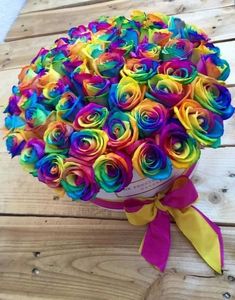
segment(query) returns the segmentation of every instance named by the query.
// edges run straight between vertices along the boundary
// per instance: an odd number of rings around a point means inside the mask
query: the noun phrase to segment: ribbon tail
[[[207,263],[212,269],[221,274],[223,265],[224,254],[223,249],[223,241],[221,232],[219,227],[205,216],[204,214],[195,207],[191,206],[183,210],[173,209],[169,209],[170,214],[172,215],[177,225],[182,232],[192,244],[201,256]]]
[[[155,219],[147,225],[148,227],[140,247],[140,252],[143,257],[151,264],[157,267],[160,271],[164,271],[168,259],[170,246],[170,217],[168,213],[158,210]]]

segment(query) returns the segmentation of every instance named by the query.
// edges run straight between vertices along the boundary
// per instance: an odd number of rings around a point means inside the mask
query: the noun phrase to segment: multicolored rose
[[[165,61],[173,59],[186,59],[190,58],[191,55],[193,50],[193,45],[189,40],[185,39],[170,39],[172,40],[168,41],[162,49],[160,57]]]
[[[161,104],[157,102],[153,101],[149,99],[144,99],[141,103],[134,108],[131,113],[137,122],[137,125],[139,129],[140,135],[142,137],[146,137],[152,134],[153,133],[159,132],[164,126],[167,120],[168,114],[168,112],[166,108]]]
[[[132,158],[133,166],[137,172],[140,176],[145,177],[151,178],[156,180],[160,180],[167,179],[171,174],[172,170],[172,166],[170,160],[166,155],[162,149],[151,139],[142,142],[137,148],[134,153]]]
[[[188,84],[192,82],[198,74],[197,69],[190,61],[177,59],[174,59],[164,62],[158,67],[158,71],[160,74],[164,74],[168,75],[171,79],[181,83],[182,84]]]
[[[78,130],[88,128],[88,129],[95,128],[102,128],[108,116],[109,112],[107,108],[105,106],[99,105],[95,103],[90,103],[84,107],[79,111],[74,120],[73,125],[76,130]]]
[[[150,98],[159,102],[169,108],[179,104],[182,100],[189,97],[191,93],[192,88],[191,85],[182,85],[181,83],[174,80],[168,75],[162,74],[158,74],[152,78],[148,81],[148,90],[146,94],[148,98]]]
[[[45,143],[41,140],[37,138],[32,138],[27,141],[22,150],[19,159],[20,163],[23,167],[26,170],[30,173],[35,176],[37,175],[36,167],[36,163],[44,156],[45,152]]]
[[[222,118],[218,115],[208,110],[203,108],[199,103],[191,99],[187,99],[178,107],[174,107],[175,114],[181,123],[185,128],[188,134],[194,138],[201,144],[205,146],[210,146],[215,148],[220,145],[220,139],[223,134],[223,122]]]
[[[65,191],[68,196],[72,198],[72,200],[80,200],[80,199],[85,201],[90,200],[95,197],[99,190],[99,186],[95,181],[94,173],[93,169],[89,166],[82,164],[74,158],[67,158],[63,166],[63,171],[61,180],[61,184]]]
[[[88,164],[92,164],[96,158],[103,154],[105,152],[107,145],[108,141],[108,137],[105,131],[97,129],[83,129],[79,131],[75,131],[71,136],[70,141],[71,141],[71,145],[69,150],[69,154],[74,157],[78,159],[78,160]]]
[[[121,110],[128,111],[132,109],[137,105],[143,100],[145,91],[145,87],[140,85],[139,84],[139,83],[132,78],[127,76],[128,77],[123,77],[119,82],[118,84],[113,84],[111,87],[109,94],[109,107],[112,108],[113,106],[116,107]]]
[[[133,55],[132,53],[133,57],[146,58],[147,58],[158,61],[159,59],[160,52],[162,47],[154,43],[146,43],[142,42],[144,43],[140,43],[137,48],[136,53],[134,51]]]
[[[118,111],[115,112],[110,114],[104,126],[104,130],[107,134],[109,139],[108,142],[108,146],[109,146],[118,150],[129,146],[138,140],[138,129],[136,120],[129,113]]]
[[[212,53],[214,54],[201,55],[200,59],[197,64],[197,68],[199,72],[205,75],[209,76],[218,80],[223,80],[223,81],[227,79],[230,73],[230,68],[228,63],[226,60],[222,59],[216,54]]]
[[[121,75],[124,76],[128,76],[134,79],[139,82],[145,82],[149,79],[153,77],[157,72],[158,62],[148,58],[141,58],[139,59],[137,58],[127,59],[126,63],[121,71]]]
[[[59,188],[61,182],[64,164],[64,161],[65,157],[59,154],[54,154],[52,153],[42,157],[36,164],[36,168],[37,172],[38,180],[46,184],[50,187],[55,188]]]
[[[74,93],[70,92],[65,92],[61,97],[57,105],[56,106],[56,110],[57,120],[59,120],[70,123],[73,123],[75,117],[83,105],[83,101],[82,101],[81,97],[75,95]]]
[[[188,168],[197,162],[200,156],[200,149],[199,145],[194,138],[188,135],[184,127],[180,124],[178,120],[173,120],[164,127],[160,134],[161,135],[156,136],[156,140],[160,145],[164,151],[171,160],[174,167],[177,168],[183,168],[187,169]]]
[[[112,53],[113,52],[119,53],[119,54],[123,56],[127,56],[130,52],[135,50],[138,44],[138,34],[136,30],[134,29],[123,29],[120,33],[119,35],[115,36],[108,47],[108,52]]]
[[[98,104],[104,105],[108,105],[107,104],[108,95],[110,87],[111,84],[109,80],[100,76],[92,76],[94,75],[83,73],[85,74],[74,74],[74,79],[77,84],[78,93],[83,93],[85,97],[85,99],[89,101],[90,102],[94,102]]]
[[[20,155],[26,143],[26,138],[24,134],[25,133],[21,131],[17,131],[15,132],[9,133],[6,138],[6,143],[7,151],[11,154],[12,158],[15,156]]]
[[[107,53],[102,53],[94,62],[94,68],[97,73],[101,76],[105,77],[106,78],[114,78],[119,76],[120,71],[122,68],[124,64],[124,60],[122,56],[118,53],[112,52],[114,53],[109,53],[105,52]]]
[[[132,179],[132,165],[131,160],[128,156],[121,152],[110,152],[99,157],[98,157],[93,166],[95,174],[96,180],[99,184],[101,188],[107,192],[118,192],[122,190],[130,184]]]
[[[43,136],[45,144],[45,152],[48,153],[58,153],[65,154],[67,153],[70,146],[70,137],[73,131],[73,128],[69,125],[61,121],[52,121],[48,126],[48,127]]]
[[[231,104],[231,95],[228,89],[223,85],[222,85],[217,81],[209,77],[203,76],[198,76],[194,83],[193,97],[197,101],[205,108],[211,111],[220,115],[223,119],[227,119],[232,116],[234,112],[234,108]]]

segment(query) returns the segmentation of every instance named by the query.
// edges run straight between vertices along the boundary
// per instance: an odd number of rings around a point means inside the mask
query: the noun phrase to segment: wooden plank
[[[156,6],[160,12],[171,14],[179,14],[183,12],[185,14],[179,15],[187,22],[194,23],[203,28],[207,31],[211,38],[219,40],[229,39],[234,37],[235,20],[234,16],[235,6],[214,9],[201,11],[200,13],[195,14],[195,5],[190,2],[179,4],[179,2],[171,2],[171,4],[165,1],[160,2],[156,0],[145,2],[147,1],[138,1],[132,0],[128,1],[122,0],[117,0],[107,5],[103,3],[80,7],[69,8],[32,13],[20,15],[6,37],[6,41],[21,39],[31,37],[47,35],[66,32],[71,26],[75,26],[79,24],[85,24],[101,15],[108,15],[112,16],[117,15],[123,15],[128,16],[133,9],[142,9],[148,12],[155,10]],[[194,11],[190,13],[185,13],[185,12],[189,6],[189,11]],[[201,8],[201,2],[198,8]],[[92,10],[92,19],[90,13]]]
[[[75,299],[98,300],[154,300],[158,299],[165,300],[191,299],[204,300],[223,299],[224,292],[234,294],[234,282],[228,281],[228,276],[234,275],[235,269],[234,251],[235,245],[235,228],[227,227],[222,228],[225,245],[225,270],[223,276],[216,275],[202,260],[178,230],[172,225],[172,247],[166,271],[163,275],[145,261],[138,253],[138,248],[144,233],[144,227],[133,227],[125,221],[84,220],[79,219],[0,217],[0,224],[0,263],[1,267],[0,278],[0,298],[9,300],[22,299],[41,299]]]
[[[21,13],[28,13],[45,10],[63,8],[67,7],[71,7],[94,4],[95,3],[107,2],[111,0],[67,0],[66,2],[63,0],[28,0],[25,5],[23,9],[22,8]],[[184,5],[185,8],[184,11],[212,9],[214,8],[223,7],[229,6],[233,4],[233,0],[213,0],[193,1],[189,1],[186,3],[182,0],[181,1],[177,0],[173,3],[170,3],[170,5],[175,5],[177,4]],[[143,4],[139,1],[141,6]],[[165,2],[171,2],[169,0]],[[154,5],[154,2],[152,2],[152,5]],[[120,2],[121,3],[124,1]]]
[[[65,0],[67,1],[61,0],[27,0],[21,12],[21,14],[34,12],[46,10],[57,9],[68,7],[74,7],[88,5],[105,2],[114,1],[112,0]],[[219,1],[218,5],[222,6],[226,6],[231,5],[232,1],[228,0],[224,1]],[[212,8],[213,7],[213,3],[211,3]]]
[[[59,198],[54,191],[38,181],[22,169],[15,157],[12,161],[7,153],[2,153],[0,157],[0,191],[0,213],[4,214],[43,215],[54,216],[52,215],[65,216],[101,218],[110,218],[121,219],[125,218],[124,213],[115,212],[100,208],[84,202],[73,202],[66,196]],[[202,150],[202,155],[197,169],[193,178],[199,193],[199,199],[197,206],[207,215],[216,222],[226,224],[234,224],[235,205],[234,198],[235,172],[235,147],[218,148],[217,150],[208,149]]]

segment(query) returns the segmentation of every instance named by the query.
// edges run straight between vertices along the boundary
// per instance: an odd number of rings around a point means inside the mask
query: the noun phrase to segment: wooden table
[[[223,275],[217,275],[206,265],[174,225],[172,225],[172,247],[166,272],[162,274],[147,263],[138,255],[138,247],[144,232],[144,228],[129,225],[123,214],[105,210],[93,206],[72,202],[67,197],[59,198],[48,188],[25,173],[17,163],[17,159],[11,160],[6,152],[4,143],[0,143],[0,300],[11,300],[65,299],[94,300],[145,300],[235,299],[235,118],[226,122],[226,132],[222,140],[222,145],[218,150],[208,149],[203,150],[199,166],[194,178],[201,199],[197,204],[212,220],[221,225],[225,244],[225,265]],[[4,107],[10,94],[10,86],[17,82],[17,76],[22,66],[28,63],[40,47],[49,45],[71,27],[88,21],[102,14],[109,15],[128,15],[132,9],[142,9],[148,11],[159,11],[169,14],[177,14],[187,22],[195,23],[204,28],[221,49],[223,56],[230,62],[232,71],[228,81],[231,91],[235,95],[235,8],[233,0],[157,0],[116,0],[112,1],[98,0],[28,0],[6,38],[6,43],[0,46],[0,100],[1,109]]]

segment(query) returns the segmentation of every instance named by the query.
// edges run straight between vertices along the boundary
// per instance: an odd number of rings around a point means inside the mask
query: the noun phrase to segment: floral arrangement
[[[134,11],[129,19],[123,16],[113,17],[101,17],[86,26],[82,25],[70,29],[67,37],[58,38],[50,49],[42,48],[29,65],[24,67],[19,75],[18,85],[12,87],[12,93],[5,111],[7,115],[5,119],[7,148],[12,157],[19,156],[19,162],[28,172],[50,187],[64,192],[74,200],[94,200],[100,189],[110,193],[123,191],[131,182],[134,170],[142,177],[157,180],[164,180],[171,177],[173,168],[188,169],[199,160],[201,148],[207,146],[215,148],[220,145],[220,139],[223,134],[223,121],[231,117],[235,109],[231,105],[231,96],[225,84],[230,71],[228,63],[221,58],[219,48],[214,45],[203,31],[192,25],[186,24],[179,18],[156,13],[148,13]],[[158,203],[158,209],[165,211]]]

